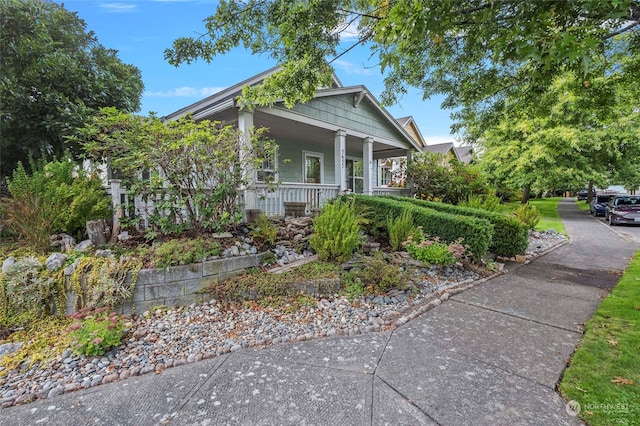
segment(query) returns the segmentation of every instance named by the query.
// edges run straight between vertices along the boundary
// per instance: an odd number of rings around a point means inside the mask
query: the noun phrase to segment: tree
[[[470,196],[486,195],[489,191],[485,177],[475,166],[462,163],[456,159],[442,154],[425,151],[413,156],[408,165],[407,172],[408,179],[413,182],[417,195],[424,199],[435,199],[454,204],[468,200]]]
[[[206,120],[196,122],[189,116],[167,123],[156,117],[142,117],[123,113],[113,108],[104,108],[82,130],[82,135],[79,140],[88,154],[98,160],[108,158],[111,168],[121,173],[128,190],[145,201],[150,222],[147,230],[149,238],[159,233],[170,234],[189,230],[196,234],[206,230],[220,231],[227,225],[237,222],[241,215],[239,199],[241,187],[247,185],[267,158],[272,157],[277,147],[274,142],[267,138],[265,128],[253,129],[250,135],[243,135],[236,127]]]
[[[65,144],[65,137],[82,124],[101,107],[111,106],[131,113],[139,109],[143,85],[139,69],[120,61],[115,50],[107,49],[100,45],[92,32],[86,32],[86,23],[75,14],[48,0],[0,0],[0,45],[2,49],[0,56],[0,150],[1,154],[0,175],[7,176],[20,160],[27,166],[29,156],[37,157],[43,152],[60,156],[68,148],[76,149]]]
[[[310,99],[317,88],[330,83],[329,63],[359,44],[368,43],[386,75],[383,102],[391,105],[410,85],[421,89],[426,98],[439,93],[447,95],[443,105],[448,108],[461,107],[454,116],[459,119],[492,115],[503,110],[505,100],[517,93],[541,93],[554,77],[568,70],[579,72],[585,82],[602,70],[600,65],[593,67],[597,59],[610,54],[614,50],[636,58],[624,71],[637,78],[640,68],[637,52],[639,45],[640,4],[635,0],[604,1],[598,0],[555,1],[469,0],[315,0],[221,0],[214,15],[206,19],[206,32],[198,37],[178,38],[164,56],[174,65],[199,59],[209,61],[237,46],[248,48],[254,53],[268,53],[282,65],[282,70],[269,78],[260,86],[245,89],[245,101],[268,104],[282,98],[287,105]],[[353,45],[340,51],[341,34],[358,26],[359,37]],[[612,70],[619,64],[614,60],[607,65]],[[630,35],[621,40],[620,34]]]
[[[592,79],[588,87],[584,87],[583,81],[572,73],[567,73],[553,80],[546,92],[537,97],[536,102],[523,105],[516,100],[505,103],[508,107],[494,126],[482,133],[480,143],[483,153],[481,157],[482,164],[496,185],[506,184],[523,190],[523,203],[527,201],[530,189],[537,192],[557,188],[583,188],[587,183],[603,186],[609,183],[619,170],[637,170],[637,158],[640,139],[638,124],[640,113],[637,109],[637,85],[632,85],[615,75]]]

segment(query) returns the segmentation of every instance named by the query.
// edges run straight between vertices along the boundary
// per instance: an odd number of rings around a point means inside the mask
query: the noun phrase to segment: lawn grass
[[[640,417],[640,251],[638,251],[617,286],[602,303],[591,320],[586,323],[584,337],[563,377],[559,387],[565,399],[577,401],[581,405],[580,416],[589,426],[608,425],[627,425],[638,424]]]
[[[542,217],[535,229],[540,231],[551,230],[551,229],[563,234],[566,235],[566,231],[563,223],[560,218],[558,211],[558,204],[562,197],[551,197],[553,198],[530,199],[529,203],[537,208],[540,213],[541,213]],[[522,204],[518,201],[503,204],[508,211],[514,211]]]
[[[576,201],[576,204],[581,211],[589,211],[590,209],[590,204],[585,201]]]

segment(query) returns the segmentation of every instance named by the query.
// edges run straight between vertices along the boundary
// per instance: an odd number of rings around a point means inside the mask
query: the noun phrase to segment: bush
[[[455,206],[449,204],[399,197],[384,197],[399,201],[408,202],[413,204],[419,206],[451,214],[480,218],[489,221],[493,226],[493,233],[490,244],[489,250],[495,254],[501,256],[510,257],[515,255],[524,253],[528,245],[528,235],[527,228],[523,226],[521,222],[512,216],[471,208]],[[428,233],[432,235],[439,235],[440,234],[425,230]],[[467,238],[466,243],[470,244]]]
[[[39,317],[53,313],[56,299],[60,296],[56,280],[48,276],[41,262],[35,257],[26,257],[17,260],[5,273],[0,273],[0,305],[5,316],[17,316],[31,313]]]
[[[520,222],[522,222],[527,229],[534,229],[540,220],[542,216],[534,205],[532,205],[527,202],[527,203],[521,205],[514,213]]]
[[[320,260],[334,260],[340,262],[346,261],[356,251],[363,241],[360,231],[360,225],[364,222],[361,216],[356,213],[355,205],[353,199],[339,198],[332,203],[326,205],[318,217],[314,220],[314,231],[309,240],[310,245],[318,254]]]
[[[483,210],[490,212],[500,212],[501,207],[501,203],[500,199],[496,196],[492,194],[488,194],[483,196],[479,196],[473,195],[468,197],[467,201],[462,201],[457,205],[460,207],[464,207]]]
[[[463,258],[465,255],[465,248],[462,244],[462,240],[446,244],[440,241],[438,237],[431,239],[427,235],[415,240],[411,238],[405,243],[406,250],[413,258],[421,261],[427,264],[447,265],[452,265]]]
[[[75,339],[74,343],[75,345],[74,349],[78,354],[90,356],[103,355],[108,350],[114,347],[120,346],[122,337],[124,334],[124,323],[116,313],[112,312],[108,314],[107,309],[104,308],[93,311],[89,309],[83,309],[70,316],[75,320],[69,330]]]
[[[203,238],[198,238],[192,239],[189,238],[185,239],[175,239],[164,242],[153,249],[150,261],[155,267],[162,268],[178,265],[185,265],[201,261],[209,256],[216,256],[220,254],[220,244],[214,240]]]
[[[18,235],[26,244],[35,249],[45,251],[49,248],[49,237],[53,234],[64,232],[78,238],[84,235],[86,221],[101,218],[111,218],[111,202],[98,177],[86,173],[68,158],[64,159],[47,163],[43,160],[31,163],[32,173],[28,174],[20,162],[14,172],[12,178],[7,180],[7,186],[12,196],[2,200],[2,222],[12,232]]]
[[[75,303],[76,308],[89,308],[93,309],[106,306],[113,307],[132,297],[138,274],[142,266],[142,262],[138,259],[107,257],[82,257],[77,260],[76,267],[69,280],[69,284],[76,295],[77,299]],[[130,272],[130,279],[127,278]]]
[[[413,199],[400,197],[396,198],[390,197],[381,197],[357,195],[349,195],[355,199],[357,205],[367,206],[370,210],[369,226],[367,232],[373,235],[387,235],[386,223],[389,216],[394,218],[399,216],[406,210],[410,211],[416,226],[420,226],[426,234],[440,237],[443,242],[447,243],[454,242],[462,238],[469,247],[469,252],[474,259],[480,259],[487,251],[491,243],[494,230],[492,224],[486,219],[461,215],[448,214],[412,204]]]
[[[249,235],[255,240],[263,244],[267,244],[271,247],[275,242],[279,228],[274,223],[273,224],[263,212],[257,217],[255,225],[252,226]]]
[[[403,242],[407,240],[410,235],[415,231],[415,227],[411,213],[409,210],[404,210],[401,215],[395,218],[388,217],[387,222],[387,228],[390,246],[394,250],[398,250]]]
[[[245,135],[232,125],[205,120],[197,121],[189,115],[178,120],[166,122],[157,117],[142,117],[123,113],[114,108],[104,108],[84,128],[79,130],[79,139],[87,153],[99,159],[108,153],[111,166],[122,173],[124,184],[133,195],[141,197],[147,203],[150,233],[177,234],[185,230],[200,232],[207,230],[218,232],[242,218],[240,208],[238,188],[248,184],[250,180],[262,167],[265,161],[272,160],[277,146],[273,141],[266,137],[267,128],[255,128]],[[149,176],[141,177],[140,170],[150,170]],[[272,179],[264,179],[271,184]]]
[[[369,292],[376,294],[385,293],[394,288],[402,289],[406,288],[408,279],[407,274],[401,271],[398,266],[388,263],[385,259],[383,254],[379,252],[373,256],[363,257],[358,268],[352,269],[352,274],[359,279]],[[350,289],[353,291],[353,287]]]

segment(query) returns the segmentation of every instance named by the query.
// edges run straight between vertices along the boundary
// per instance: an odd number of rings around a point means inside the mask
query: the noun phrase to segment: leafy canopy
[[[209,230],[220,231],[227,225],[237,222],[241,216],[240,189],[251,181],[266,159],[273,156],[278,146],[267,137],[267,130],[263,128],[252,129],[250,134],[245,135],[233,126],[206,120],[195,122],[190,115],[177,120],[166,122],[155,116],[143,117],[126,114],[113,108],[104,108],[81,131],[81,135],[78,139],[88,154],[97,160],[108,158],[112,168],[123,175],[124,184],[130,192],[144,200],[149,220],[146,226],[149,239],[160,233],[165,234],[179,233],[186,230],[196,234]]]
[[[507,99],[506,108],[491,127],[481,132],[479,143],[483,152],[481,159],[483,167],[494,180],[493,184],[515,188],[529,188],[537,192],[553,189],[581,189],[588,181],[600,186],[624,182],[631,188],[637,187],[637,159],[640,152],[640,112],[637,108],[638,84],[630,84],[620,75],[613,74],[592,79],[586,88],[582,79],[572,73],[568,72],[552,81],[547,91],[536,98],[536,102],[522,103],[515,97]]]
[[[143,85],[139,69],[123,63],[117,58],[117,52],[100,45],[92,32],[86,32],[86,24],[77,15],[48,0],[0,0],[0,45],[2,49],[0,56],[0,149],[2,156],[0,175],[8,176],[20,160],[27,165],[29,156],[38,157],[43,151],[60,157],[67,147],[75,150],[74,146],[65,146],[65,136],[71,134],[74,128],[81,126],[98,108],[110,106],[128,112],[139,110]]]
[[[358,44],[368,44],[386,76],[386,89],[382,97],[384,103],[391,104],[411,86],[417,87],[428,97],[437,94],[447,95],[443,105],[448,108],[461,107],[455,115],[459,120],[470,115],[489,114],[504,107],[503,100],[511,94],[543,91],[553,77],[567,70],[578,72],[586,81],[602,70],[596,60],[615,51],[635,58],[639,45],[640,4],[633,0],[520,1],[504,0],[488,1],[478,0],[221,0],[214,14],[205,20],[206,32],[200,36],[179,38],[165,52],[165,58],[175,65],[200,59],[209,61],[239,45],[257,54],[267,53],[282,65],[282,70],[266,80],[262,86],[245,89],[244,100],[268,105],[282,98],[289,107],[296,102],[310,100],[317,88],[329,84],[331,71],[328,64]],[[356,27],[358,36],[350,45],[341,43],[345,35]],[[638,60],[623,70],[634,77],[638,75]],[[620,64],[614,59],[607,66],[612,70]],[[631,35],[621,40],[615,36],[621,34]]]

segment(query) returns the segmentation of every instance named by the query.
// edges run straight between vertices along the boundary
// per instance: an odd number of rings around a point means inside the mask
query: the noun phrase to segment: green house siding
[[[294,141],[276,140],[279,147],[278,152],[278,158],[279,180],[282,182],[303,183],[302,172],[303,174],[303,151],[311,151],[323,154],[324,176],[323,184],[334,184],[335,170],[335,162],[333,148],[332,144],[323,145],[310,143],[303,144],[298,141]]]
[[[304,104],[297,105],[292,109],[299,113],[337,125],[346,129],[350,129],[368,134],[375,138],[377,137],[394,140],[402,141],[406,139],[398,130],[388,123],[388,120],[377,110],[364,100],[355,107],[353,105],[353,94],[347,94],[343,95],[324,97],[314,99]]]

